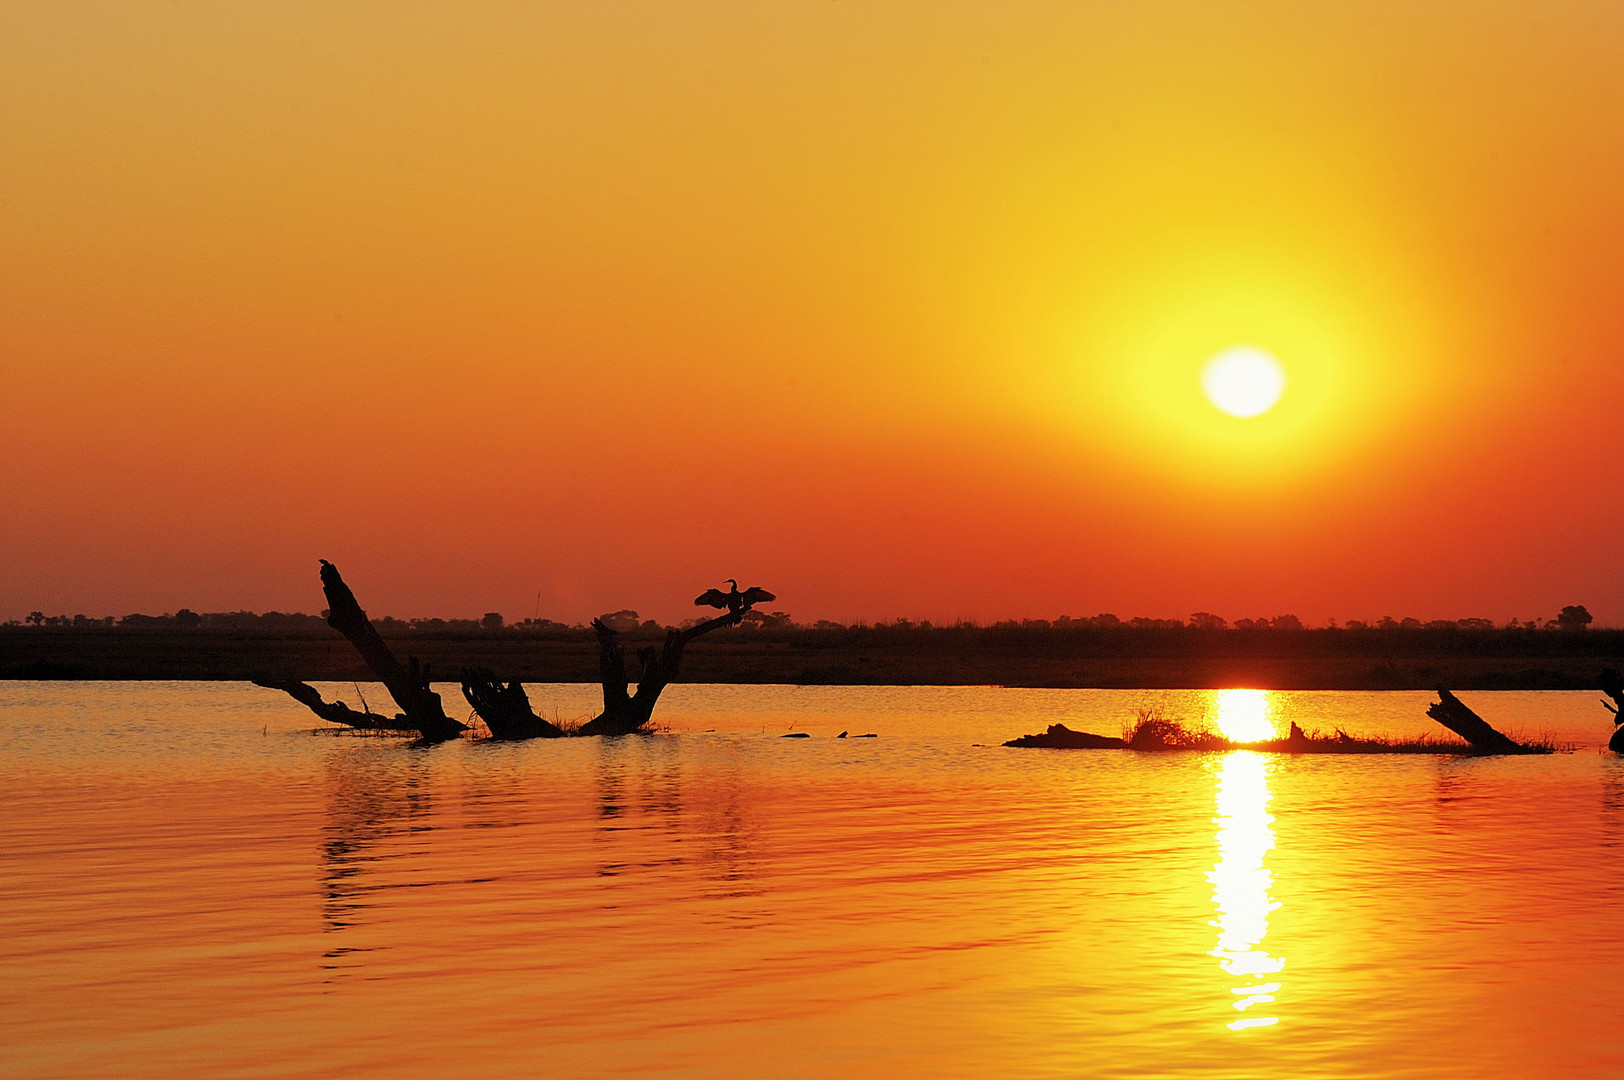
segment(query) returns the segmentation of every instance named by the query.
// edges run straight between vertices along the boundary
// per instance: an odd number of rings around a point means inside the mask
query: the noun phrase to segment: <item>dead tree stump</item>
[[[352,643],[366,664],[391,695],[402,711],[391,723],[354,722],[355,718],[377,717],[370,713],[357,713],[343,705],[327,705],[314,689],[303,683],[259,683],[288,693],[322,718],[359,727],[382,727],[416,731],[427,741],[441,741],[455,737],[468,727],[446,716],[440,696],[429,688],[430,673],[427,665],[420,666],[417,658],[410,655],[404,668],[375,629],[334,564],[321,559],[320,577],[329,608],[328,623]]]
[[[565,736],[565,731],[536,714],[521,683],[516,680],[504,683],[488,668],[468,667],[463,670],[461,686],[465,698],[491,731],[492,736],[499,739],[555,738]]]
[[[256,680],[256,684],[288,693],[324,720],[361,728],[418,731],[426,741],[453,739],[468,727],[446,715],[440,696],[430,689],[429,669],[412,656],[404,667],[385,643],[332,563],[322,559],[320,575],[329,610],[328,623],[352,643],[366,664],[399,705],[402,713],[391,719],[369,712],[358,712],[341,703],[326,703],[315,689],[302,682]],[[683,651],[689,642],[713,630],[738,624],[756,598],[773,599],[772,594],[754,588],[736,596],[719,593],[728,612],[686,629],[668,631],[662,647],[639,649],[642,671],[635,693],[630,692],[624,650],[615,631],[599,620],[592,622],[599,644],[603,711],[572,734],[588,736],[625,734],[646,731],[661,692],[677,677]],[[503,681],[487,668],[466,667],[460,683],[465,698],[498,739],[553,738],[571,734],[536,714],[520,681]]]
[[[628,694],[629,679],[626,670],[623,646],[619,645],[617,632],[597,619],[592,623],[600,644],[600,668],[604,706],[602,714],[580,727],[579,735],[620,735],[646,730],[659,697],[666,686],[677,678],[682,654],[688,642],[717,629],[742,622],[742,611],[732,611],[684,630],[669,630],[659,651],[651,647],[638,651],[643,668],[635,694]]]
[[[1429,706],[1427,711],[1429,716],[1465,739],[1474,750],[1490,753],[1512,753],[1523,752],[1526,748],[1492,727],[1449,691],[1440,689],[1438,693],[1440,701]]]

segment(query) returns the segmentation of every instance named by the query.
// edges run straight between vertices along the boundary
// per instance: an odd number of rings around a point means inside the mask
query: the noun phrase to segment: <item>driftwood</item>
[[[283,691],[307,707],[320,718],[326,721],[362,729],[381,730],[415,730],[401,714],[389,718],[369,711],[358,712],[341,702],[325,702],[318,690],[303,682],[254,679],[252,684],[270,689]]]
[[[1005,742],[1003,746],[1016,747],[1031,747],[1065,749],[1123,749],[1128,745],[1123,739],[1070,729],[1066,725],[1057,723],[1049,726],[1044,733],[1024,736]]]
[[[320,577],[329,608],[328,623],[353,644],[366,664],[391,695],[402,712],[390,722],[372,713],[357,713],[346,706],[326,704],[312,687],[298,682],[257,683],[289,693],[323,719],[358,727],[375,727],[416,731],[428,742],[454,738],[468,727],[446,716],[440,696],[429,688],[430,672],[427,665],[419,665],[417,657],[409,657],[404,668],[375,629],[334,564],[321,560]]]
[[[1429,706],[1427,711],[1429,716],[1465,739],[1475,751],[1493,753],[1524,753],[1528,749],[1492,727],[1449,691],[1440,689],[1438,693],[1440,701]]]
[[[497,739],[518,739],[627,734],[646,730],[663,689],[676,679],[686,644],[716,629],[739,624],[756,598],[775,598],[760,588],[739,593],[736,584],[731,595],[710,590],[722,598],[726,613],[686,629],[668,631],[662,648],[640,648],[641,674],[635,694],[630,692],[625,656],[616,631],[597,619],[592,623],[599,642],[603,711],[576,731],[567,731],[536,714],[520,681],[504,681],[487,668],[464,667],[460,686],[465,698]],[[255,680],[255,684],[287,693],[324,720],[359,728],[417,731],[427,741],[450,739],[469,729],[446,715],[440,696],[430,689],[430,670],[413,656],[404,667],[377,632],[333,563],[321,560],[321,579],[329,610],[328,623],[350,640],[375,676],[383,683],[403,712],[392,718],[324,701],[319,692],[304,682]],[[708,593],[695,603],[711,603]]]

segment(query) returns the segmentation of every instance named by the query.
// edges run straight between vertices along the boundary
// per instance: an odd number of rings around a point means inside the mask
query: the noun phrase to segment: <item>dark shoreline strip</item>
[[[1509,754],[1550,754],[1557,748],[1543,744],[1521,744],[1509,741],[1505,748],[1481,748],[1462,742],[1428,739],[1396,741],[1380,739],[1357,739],[1340,732],[1330,737],[1308,735],[1295,725],[1289,738],[1264,742],[1238,743],[1208,732],[1193,732],[1180,728],[1183,739],[1124,739],[1073,730],[1062,724],[1054,724],[1041,734],[1024,736],[1003,743],[1008,747],[1064,749],[1131,749],[1143,752],[1163,753],[1180,751],[1221,752],[1240,750],[1286,754],[1338,754],[1349,755],[1404,754],[1478,756]]]

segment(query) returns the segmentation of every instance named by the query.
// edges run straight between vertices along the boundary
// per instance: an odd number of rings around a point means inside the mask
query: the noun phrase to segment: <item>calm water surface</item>
[[[1015,750],[991,745],[1057,721],[1114,735],[1142,707],[1196,721],[1219,717],[1215,692],[672,686],[661,709],[668,732],[626,739],[409,747],[400,739],[311,732],[312,717],[281,696],[241,684],[0,684],[0,1073],[8,1077],[1280,1077],[1623,1077],[1624,763],[1601,750],[1611,724],[1592,693],[1479,693],[1462,697],[1504,730],[1574,741],[1578,750],[1545,758],[1311,757]],[[1427,732],[1426,693],[1270,694],[1269,722],[1397,736]],[[590,715],[593,687],[536,686],[531,700],[565,717]]]

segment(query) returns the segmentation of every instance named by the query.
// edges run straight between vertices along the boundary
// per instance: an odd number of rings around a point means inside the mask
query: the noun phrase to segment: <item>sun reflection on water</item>
[[[1285,959],[1273,957],[1260,945],[1267,933],[1269,914],[1281,905],[1271,900],[1272,873],[1264,865],[1265,856],[1274,848],[1273,818],[1267,810],[1271,795],[1267,780],[1270,763],[1263,755],[1250,751],[1233,751],[1218,764],[1216,837],[1219,859],[1208,875],[1219,916],[1209,924],[1218,929],[1217,945],[1208,954],[1218,958],[1222,969],[1231,979],[1232,1008],[1246,1014],[1227,1025],[1232,1031],[1277,1024],[1279,1017],[1250,1014],[1252,1009],[1272,1003],[1282,984],[1273,979],[1285,966]]]
[[[1265,690],[1245,689],[1224,689],[1216,692],[1217,722],[1220,733],[1229,740],[1241,743],[1271,740],[1279,737],[1271,716],[1272,711],[1269,692]]]

